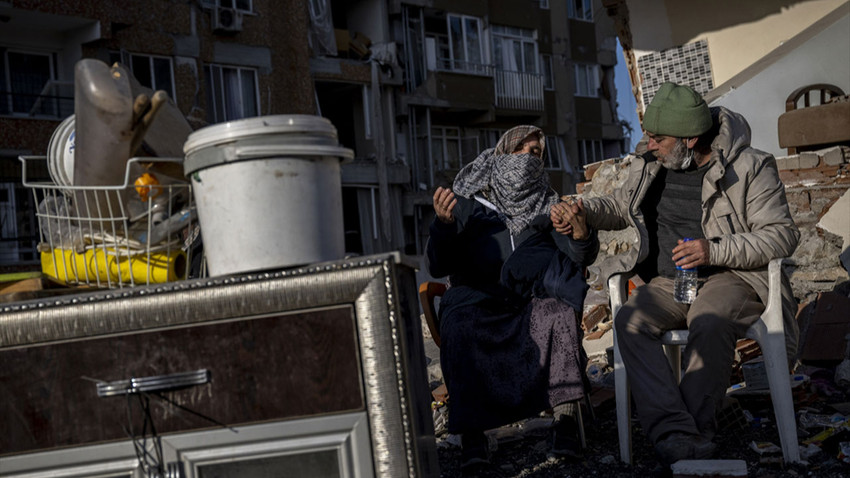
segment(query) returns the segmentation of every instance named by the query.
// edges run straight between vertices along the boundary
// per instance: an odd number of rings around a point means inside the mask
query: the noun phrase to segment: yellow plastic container
[[[78,283],[117,283],[142,285],[167,282],[185,279],[187,264],[185,252],[179,249],[166,253],[160,252],[148,255],[143,253],[131,256],[114,254],[114,248],[96,248],[80,254],[68,249],[55,249],[51,252],[41,252],[42,273],[51,279],[69,284]]]

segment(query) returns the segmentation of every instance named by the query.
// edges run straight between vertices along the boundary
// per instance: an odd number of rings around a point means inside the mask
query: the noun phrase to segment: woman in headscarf
[[[571,235],[555,233],[549,211],[580,212],[577,207],[553,208],[560,200],[550,186],[542,159],[546,141],[541,130],[534,126],[518,126],[503,134],[495,148],[486,150],[458,173],[451,189],[437,188],[433,200],[436,217],[431,225],[426,257],[428,272],[434,277],[449,276],[449,287],[440,303],[441,365],[449,394],[449,433],[462,434],[462,471],[467,472],[488,465],[487,442],[483,431],[532,416],[544,410],[581,399],[587,389],[584,373],[585,360],[579,324],[586,287],[581,268],[593,262],[599,246],[594,232],[589,231],[581,214],[570,214]],[[562,414],[554,427],[552,452],[570,455],[580,452],[575,418]]]

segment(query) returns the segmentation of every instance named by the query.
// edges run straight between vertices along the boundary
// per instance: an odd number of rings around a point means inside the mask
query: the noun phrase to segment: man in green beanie
[[[701,96],[687,86],[663,83],[644,113],[645,136],[630,162],[627,182],[610,196],[586,199],[575,206],[555,205],[550,216],[559,232],[569,232],[565,218],[586,213],[588,225],[596,229],[623,229],[630,226],[638,231],[638,242],[626,253],[613,260],[607,275],[633,270],[645,284],[637,286],[614,319],[618,342],[642,427],[652,441],[659,459],[668,465],[682,459],[705,459],[714,452],[715,412],[728,387],[736,342],[763,312],[768,295],[767,264],[771,259],[791,256],[797,245],[800,233],[792,220],[774,157],[750,146],[750,129],[744,117],[723,107],[709,108]],[[659,342],[665,331],[687,327],[689,331],[685,371],[678,385]],[[787,350],[791,359],[796,353],[798,331],[794,316],[797,308],[788,282],[784,281],[782,294]],[[677,268],[698,268],[698,290],[691,304],[674,301],[674,278]]]

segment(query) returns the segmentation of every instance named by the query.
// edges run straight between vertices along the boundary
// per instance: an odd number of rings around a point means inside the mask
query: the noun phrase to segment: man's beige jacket
[[[800,233],[790,214],[784,186],[780,181],[775,159],[771,154],[750,147],[751,131],[744,117],[721,107],[711,109],[715,126],[720,131],[711,146],[711,165],[702,183],[702,229],[710,244],[710,264],[731,270],[754,288],[763,303],[767,303],[768,289],[767,265],[771,259],[791,256],[797,246]],[[638,233],[638,243],[615,261],[607,264],[603,273],[607,277],[616,273],[630,271],[648,255],[648,235],[643,215],[639,207],[651,183],[662,166],[656,161],[647,161],[641,156],[630,156],[631,163],[626,183],[611,196],[585,199],[589,225],[600,230],[614,230],[635,227]],[[799,332],[795,317],[797,308],[788,279],[783,275],[783,310],[787,350],[790,360],[796,356]]]

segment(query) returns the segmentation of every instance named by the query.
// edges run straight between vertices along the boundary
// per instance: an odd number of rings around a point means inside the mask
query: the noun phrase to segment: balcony
[[[435,58],[428,65],[432,73],[430,80],[436,80],[441,87],[429,89],[432,95],[440,99],[461,101],[466,100],[481,101],[480,95],[489,90],[493,91],[494,104],[497,108],[538,112],[544,110],[543,77],[538,74],[494,69],[493,65],[473,63],[446,58]],[[460,88],[460,96],[454,99],[451,90]],[[478,80],[460,80],[462,76],[478,77]],[[451,75],[456,79],[447,81],[445,73]],[[480,79],[486,79],[488,85],[484,86]]]
[[[544,102],[543,97],[543,76],[538,74],[512,71],[498,70],[494,74],[495,82],[495,104],[497,108],[532,111],[543,111]]]
[[[458,108],[468,110],[486,111],[492,108],[494,95],[493,69],[491,65],[464,61],[448,58],[437,58],[431,57],[427,64],[428,74],[423,85],[422,89],[426,96],[445,102],[442,106],[452,108]]]
[[[448,72],[478,76],[493,77],[493,65],[465,61],[449,58],[439,57],[429,64],[429,69],[440,72]]]

